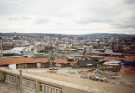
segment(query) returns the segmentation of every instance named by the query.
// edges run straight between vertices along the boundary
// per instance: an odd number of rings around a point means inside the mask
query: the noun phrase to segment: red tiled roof
[[[65,59],[56,59],[55,62],[57,64],[66,64],[71,63]]]
[[[0,65],[4,65],[13,64],[17,64],[30,63],[39,63],[37,62],[41,63],[45,63],[48,62],[48,58],[36,57],[8,57],[4,58],[0,58]],[[54,62],[57,64],[66,64],[71,63],[65,59],[56,59]]]
[[[119,57],[115,56],[117,57],[105,57],[105,60],[110,60],[108,61],[113,60],[120,60],[131,61],[135,61],[135,55],[131,56],[129,56]]]
[[[125,59],[128,61],[135,61],[135,56],[125,56]]]
[[[29,63],[38,63],[36,62],[44,63],[48,62],[48,59],[46,58],[41,58],[27,57],[7,57],[5,58],[0,58],[0,65],[5,65],[12,64],[16,64]]]

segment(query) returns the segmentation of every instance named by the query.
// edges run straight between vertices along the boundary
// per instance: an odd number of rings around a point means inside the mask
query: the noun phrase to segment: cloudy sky
[[[0,32],[16,32],[27,33],[31,32],[44,33],[52,33],[71,34],[80,34],[101,33],[120,33],[131,34],[135,34],[135,0],[0,0]]]

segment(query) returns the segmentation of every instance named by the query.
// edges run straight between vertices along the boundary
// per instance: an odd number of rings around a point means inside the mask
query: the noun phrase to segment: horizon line
[[[12,33],[23,34],[50,34],[63,35],[84,35],[97,34],[116,34],[120,35],[118,34],[129,35],[135,35],[135,34],[131,34],[130,32],[130,34],[124,33],[114,33],[116,32],[112,33],[87,33],[81,34],[83,33],[79,34],[68,34],[64,33],[66,34],[62,33],[50,33],[36,32],[29,32],[25,33],[21,32],[0,32],[0,34],[6,34],[10,33],[8,34]]]

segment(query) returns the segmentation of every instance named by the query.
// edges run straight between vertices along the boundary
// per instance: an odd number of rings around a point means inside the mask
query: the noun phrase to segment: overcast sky
[[[106,33],[118,33],[135,34],[135,0],[0,0],[0,32],[17,32],[26,33],[30,32],[45,33],[52,33],[71,34],[75,34]]]

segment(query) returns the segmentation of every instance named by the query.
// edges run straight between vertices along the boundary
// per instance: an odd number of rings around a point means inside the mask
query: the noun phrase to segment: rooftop
[[[4,58],[0,58],[0,65],[5,65],[12,64],[16,64],[29,63],[35,63],[39,62],[44,63],[48,62],[48,59],[47,58],[43,58],[29,57],[2,57]]]
[[[37,62],[42,63],[47,63],[48,62],[48,58],[42,57],[4,57],[0,58],[0,65],[5,65],[12,64],[16,64],[29,63],[39,63]],[[65,64],[70,63],[65,59],[55,59],[54,62],[60,64]]]
[[[129,56],[117,57],[119,56],[112,57],[108,56],[110,57],[105,57],[105,59],[111,61],[112,60],[116,60],[121,61],[119,60],[131,61],[135,61],[135,55],[129,55]]]

